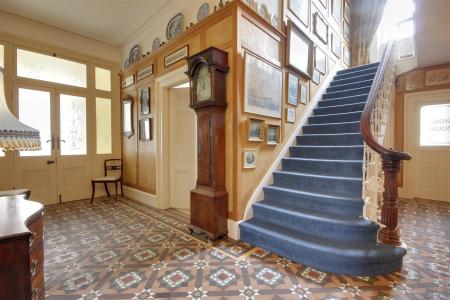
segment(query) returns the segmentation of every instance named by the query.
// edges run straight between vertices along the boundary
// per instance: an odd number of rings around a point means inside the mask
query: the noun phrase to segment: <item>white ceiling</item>
[[[60,28],[88,37],[116,46],[119,46],[127,40],[134,32],[139,30],[140,26],[156,17],[163,7],[170,5],[172,1],[164,0],[0,0],[0,10],[15,14],[23,17]]]
[[[432,65],[441,64],[450,62],[450,0],[415,0],[416,5],[415,20],[415,35],[417,62],[419,67],[424,67]]]

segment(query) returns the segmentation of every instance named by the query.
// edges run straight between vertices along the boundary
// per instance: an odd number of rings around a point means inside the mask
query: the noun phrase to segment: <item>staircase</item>
[[[357,276],[370,276],[388,273],[400,269],[406,249],[376,242],[379,225],[362,217],[363,206],[362,189],[363,140],[360,131],[360,120],[378,65],[371,64],[340,71],[336,75],[308,122],[303,128],[303,134],[296,137],[297,145],[290,146],[290,157],[282,158],[282,170],[273,172],[273,184],[264,188],[264,200],[253,204],[253,218],[240,224],[240,235],[242,240],[295,261],[324,271]]]

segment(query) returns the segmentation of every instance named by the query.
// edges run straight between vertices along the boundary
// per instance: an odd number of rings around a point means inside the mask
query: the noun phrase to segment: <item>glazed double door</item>
[[[44,204],[53,204],[63,201],[70,201],[89,197],[90,191],[90,165],[89,150],[90,146],[89,119],[92,114],[87,95],[68,90],[30,86],[16,86],[14,89],[15,109],[20,120],[26,124],[38,129],[40,133],[42,149],[37,151],[21,151],[16,153],[13,159],[13,183],[16,188],[28,188],[32,190],[31,198]]]

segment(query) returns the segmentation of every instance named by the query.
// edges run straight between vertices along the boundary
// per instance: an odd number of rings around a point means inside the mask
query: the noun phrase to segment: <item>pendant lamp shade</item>
[[[0,148],[4,151],[14,151],[18,150],[22,151],[27,150],[40,150],[41,147],[39,131],[22,123],[10,112],[5,98],[4,75],[4,69],[0,67]]]

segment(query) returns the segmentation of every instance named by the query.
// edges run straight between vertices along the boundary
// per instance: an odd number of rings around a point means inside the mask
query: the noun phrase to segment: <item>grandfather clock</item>
[[[188,58],[188,69],[187,74],[190,80],[190,107],[195,110],[197,117],[198,176],[195,190],[191,191],[190,203],[191,207],[190,222],[190,230],[204,232],[209,238],[214,239],[227,234],[228,195],[225,186],[225,121],[226,99],[226,77],[228,70],[228,61],[227,52],[211,47]]]

